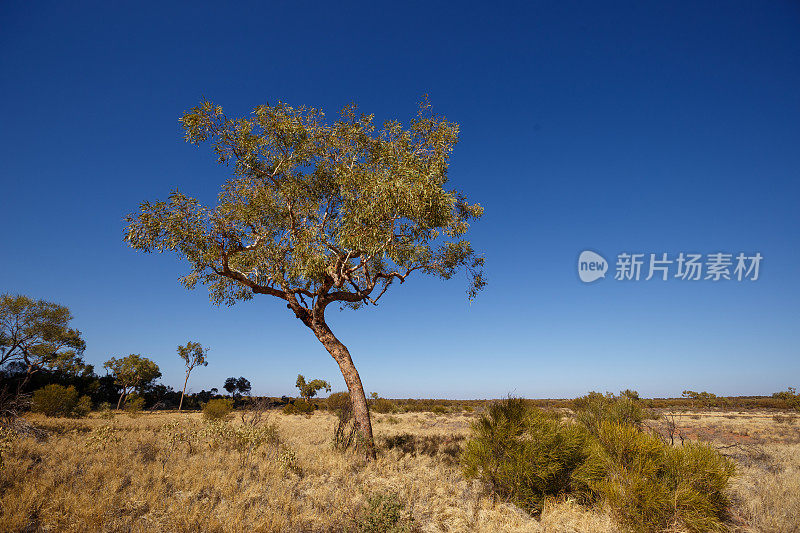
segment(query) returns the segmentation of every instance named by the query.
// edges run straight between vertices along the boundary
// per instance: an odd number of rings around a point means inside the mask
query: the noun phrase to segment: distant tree
[[[320,111],[312,108],[294,108],[282,103],[258,106],[248,118],[228,118],[220,107],[205,100],[180,118],[189,143],[211,142],[219,163],[233,166],[234,176],[225,182],[216,207],[205,207],[197,200],[175,190],[166,202],[142,203],[136,213],[128,215],[125,239],[132,248],[146,252],[174,251],[189,261],[190,271],[181,281],[190,290],[200,283],[208,285],[213,303],[231,305],[259,293],[279,298],[318,339],[338,364],[353,401],[355,419],[367,457],[375,458],[371,421],[362,382],[346,346],[334,335],[324,316],[329,304],[356,309],[377,302],[394,282],[404,283],[413,271],[448,279],[464,268],[470,278],[470,300],[485,284],[482,272],[483,260],[465,237],[471,220],[481,217],[482,206],[469,203],[461,192],[447,188],[449,157],[458,138],[459,125],[433,113],[426,100],[406,129],[400,121],[387,121],[378,132],[372,115],[359,114],[355,105],[344,108],[338,121],[328,124]]]
[[[41,370],[59,370],[66,373],[92,372],[92,368],[84,364],[82,357],[86,345],[79,330],[68,327],[73,317],[68,307],[43,300],[34,300],[22,295],[2,294],[0,298],[0,368],[10,365],[25,367],[25,376],[16,389],[20,391],[33,374]]]
[[[131,354],[119,359],[113,357],[104,363],[104,367],[115,377],[115,383],[122,389],[117,406],[117,410],[120,409],[124,399],[132,391],[137,388],[143,387],[162,375],[157,364],[151,360],[138,354]]]
[[[296,382],[296,386],[299,391],[301,396],[305,401],[309,401],[313,397],[317,395],[318,391],[324,389],[328,392],[331,392],[331,386],[329,382],[319,379],[315,379],[308,382],[307,383],[303,375],[298,375]]]
[[[208,363],[206,359],[209,349],[204,347],[198,342],[189,341],[186,345],[179,345],[177,349],[178,355],[184,361],[186,368],[186,376],[184,386],[182,390],[179,406],[179,412],[182,408],[183,402],[188,381],[191,371],[198,366],[207,366]]]
[[[248,395],[251,390],[251,384],[246,378],[242,377],[237,378],[233,377],[228,377],[223,386],[223,387],[227,392],[235,398],[237,398],[243,395]]]

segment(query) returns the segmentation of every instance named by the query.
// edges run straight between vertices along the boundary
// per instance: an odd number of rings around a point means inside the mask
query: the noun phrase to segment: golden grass
[[[173,446],[165,423],[176,422],[184,429],[204,427],[199,413],[147,413],[135,418],[123,414],[107,420],[95,415],[83,420],[51,419],[30,415],[28,421],[51,432],[47,440],[18,439],[5,455],[0,477],[0,531],[156,531],[237,532],[241,531],[322,532],[354,531],[370,495],[395,492],[405,505],[418,531],[553,532],[614,532],[619,530],[605,510],[586,508],[568,499],[549,500],[540,518],[534,518],[487,493],[479,483],[464,478],[457,463],[438,455],[405,455],[397,449],[382,449],[377,460],[366,464],[355,454],[336,452],[331,445],[335,417],[319,411],[311,417],[273,413],[269,418],[276,426],[283,446],[267,445],[248,455],[217,445],[214,439],[199,436]],[[731,526],[738,531],[798,531],[800,510],[800,425],[775,421],[771,413],[752,413],[732,420],[716,413],[702,413],[700,419],[681,419],[685,432],[696,434],[704,428],[720,438],[720,446],[737,461],[738,473],[730,489],[736,503]],[[463,414],[406,413],[374,416],[376,438],[380,444],[386,437],[406,433],[421,436],[467,436],[471,417]],[[289,450],[295,454],[297,468],[288,468],[282,458]],[[733,438],[733,447],[726,437],[747,432],[759,442]]]

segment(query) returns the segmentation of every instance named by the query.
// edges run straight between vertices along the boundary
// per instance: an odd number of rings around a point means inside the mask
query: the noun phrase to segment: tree
[[[358,114],[354,104],[343,109],[338,120],[329,124],[319,110],[304,107],[293,108],[283,103],[258,106],[249,118],[228,118],[220,107],[206,100],[181,116],[188,143],[210,142],[220,164],[233,165],[233,176],[224,183],[216,207],[205,207],[197,200],[176,190],[164,201],[142,203],[138,211],[128,215],[125,239],[132,248],[145,252],[174,251],[187,260],[191,269],[181,282],[190,290],[199,283],[207,285],[212,303],[230,305],[258,294],[278,298],[317,337],[339,366],[351,396],[358,429],[368,457],[375,457],[369,411],[362,383],[347,347],[331,331],[324,314],[330,304],[356,309],[376,304],[394,282],[404,283],[414,271],[448,279],[463,268],[470,279],[470,300],[485,284],[482,272],[483,261],[466,238],[470,220],[481,217],[482,206],[470,203],[457,190],[447,189],[449,157],[458,137],[458,125],[433,113],[426,100],[406,129],[399,121],[388,121],[377,131],[373,115]]]
[[[206,359],[209,348],[203,348],[201,344],[197,342],[190,341],[185,345],[179,345],[177,351],[180,358],[184,360],[186,368],[186,376],[184,386],[181,395],[179,406],[179,411],[181,410],[190,373],[197,366],[207,366],[208,363]]]
[[[311,380],[311,381],[307,383],[303,375],[298,375],[296,382],[296,386],[299,390],[301,397],[306,401],[308,401],[317,394],[318,390],[325,389],[327,393],[331,391],[331,386],[329,382],[318,379]]]
[[[82,359],[85,343],[79,330],[68,327],[73,316],[67,307],[43,300],[34,300],[22,295],[2,294],[0,298],[0,367],[16,364],[25,368],[25,376],[18,386],[18,392],[35,372],[45,369],[74,373],[89,369]]]
[[[104,367],[112,373],[115,378],[115,383],[122,389],[117,406],[118,411],[123,403],[123,398],[127,399],[128,394],[135,389],[143,387],[162,375],[157,364],[151,360],[138,354],[131,354],[119,359],[113,357],[104,363]]]
[[[240,396],[249,394],[251,390],[251,384],[246,378],[242,377],[237,378],[233,377],[226,378],[226,380],[223,387],[227,392],[236,398]]]

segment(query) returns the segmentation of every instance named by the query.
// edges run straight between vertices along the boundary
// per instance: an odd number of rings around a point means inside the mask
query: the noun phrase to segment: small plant
[[[110,425],[106,425],[96,428],[88,438],[89,442],[98,447],[104,448],[109,445],[117,444],[122,440],[120,436],[116,434],[115,429]]]
[[[18,436],[16,432],[10,428],[2,426],[0,426],[0,468],[3,468],[4,458],[13,448],[13,446]]]
[[[360,533],[407,533],[413,530],[414,521],[412,516],[407,512],[403,503],[397,495],[393,493],[387,494],[377,494],[370,497],[363,511],[363,515],[358,522],[357,528]]]
[[[212,399],[204,405],[202,412],[205,419],[209,421],[218,421],[226,419],[233,410],[233,399]]]
[[[778,399],[782,400],[786,403],[787,407],[796,409],[800,411],[800,394],[798,394],[795,388],[789,387],[786,391],[782,391],[778,392],[772,394],[772,397]]]
[[[78,393],[74,386],[65,387],[57,384],[50,384],[34,392],[31,408],[34,412],[38,412],[51,417],[85,417],[91,409],[91,400],[86,396],[79,397]]]

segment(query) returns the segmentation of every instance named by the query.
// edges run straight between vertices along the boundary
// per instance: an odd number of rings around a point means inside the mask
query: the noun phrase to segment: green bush
[[[466,476],[480,479],[489,484],[492,490],[506,497],[518,505],[534,513],[541,512],[545,496],[562,494],[573,490],[572,472],[585,461],[587,433],[581,426],[559,420],[558,416],[529,407],[523,399],[510,398],[491,405],[486,413],[473,424],[473,437],[467,443],[462,460]]]
[[[527,406],[523,400],[512,398],[492,405],[474,424],[462,458],[465,474],[486,482],[492,490],[531,512],[540,512],[546,496],[568,494],[586,502],[601,501],[610,508],[621,525],[630,531],[647,532],[677,529],[691,531],[714,531],[723,529],[729,502],[725,494],[727,483],[735,471],[732,463],[708,445],[691,443],[676,447],[668,446],[656,436],[641,429],[643,417],[647,415],[628,394],[618,397],[593,393],[579,400],[576,407],[579,424],[560,420],[557,416]],[[390,447],[409,448],[415,443],[399,435]]]
[[[577,421],[589,430],[592,434],[597,435],[602,422],[606,421],[641,428],[644,420],[653,416],[649,411],[642,408],[639,401],[635,399],[639,395],[633,391],[626,390],[618,397],[610,393],[604,395],[597,392],[591,392],[585,396],[577,398],[572,401],[572,408],[575,413]]]
[[[65,387],[57,384],[51,384],[37,390],[33,394],[31,408],[34,412],[38,412],[51,417],[83,417],[87,415],[91,409],[91,401],[88,396],[83,396],[79,397],[78,393],[74,386]]]
[[[202,411],[204,419],[212,421],[222,420],[228,417],[233,410],[233,399],[210,399],[203,407]]]
[[[312,403],[303,399],[298,399],[286,405],[283,409],[283,414],[288,414],[309,415],[314,413],[315,407]]]
[[[145,399],[137,394],[133,394],[126,397],[124,405],[124,409],[128,415],[133,416],[137,416],[141,414],[144,409],[145,405]]]
[[[413,519],[405,509],[404,505],[396,494],[378,494],[370,497],[364,510],[363,514],[358,523],[358,532],[363,533],[406,533],[413,530]]]
[[[632,531],[649,532],[677,526],[687,531],[712,531],[724,529],[724,520],[729,503],[724,492],[728,481],[734,472],[733,464],[712,448],[703,444],[687,444],[681,447],[671,447],[664,444],[656,437],[628,425],[604,421],[600,425],[597,437],[591,441],[587,460],[573,474],[577,486],[583,484],[595,495],[609,506],[620,523]]]

